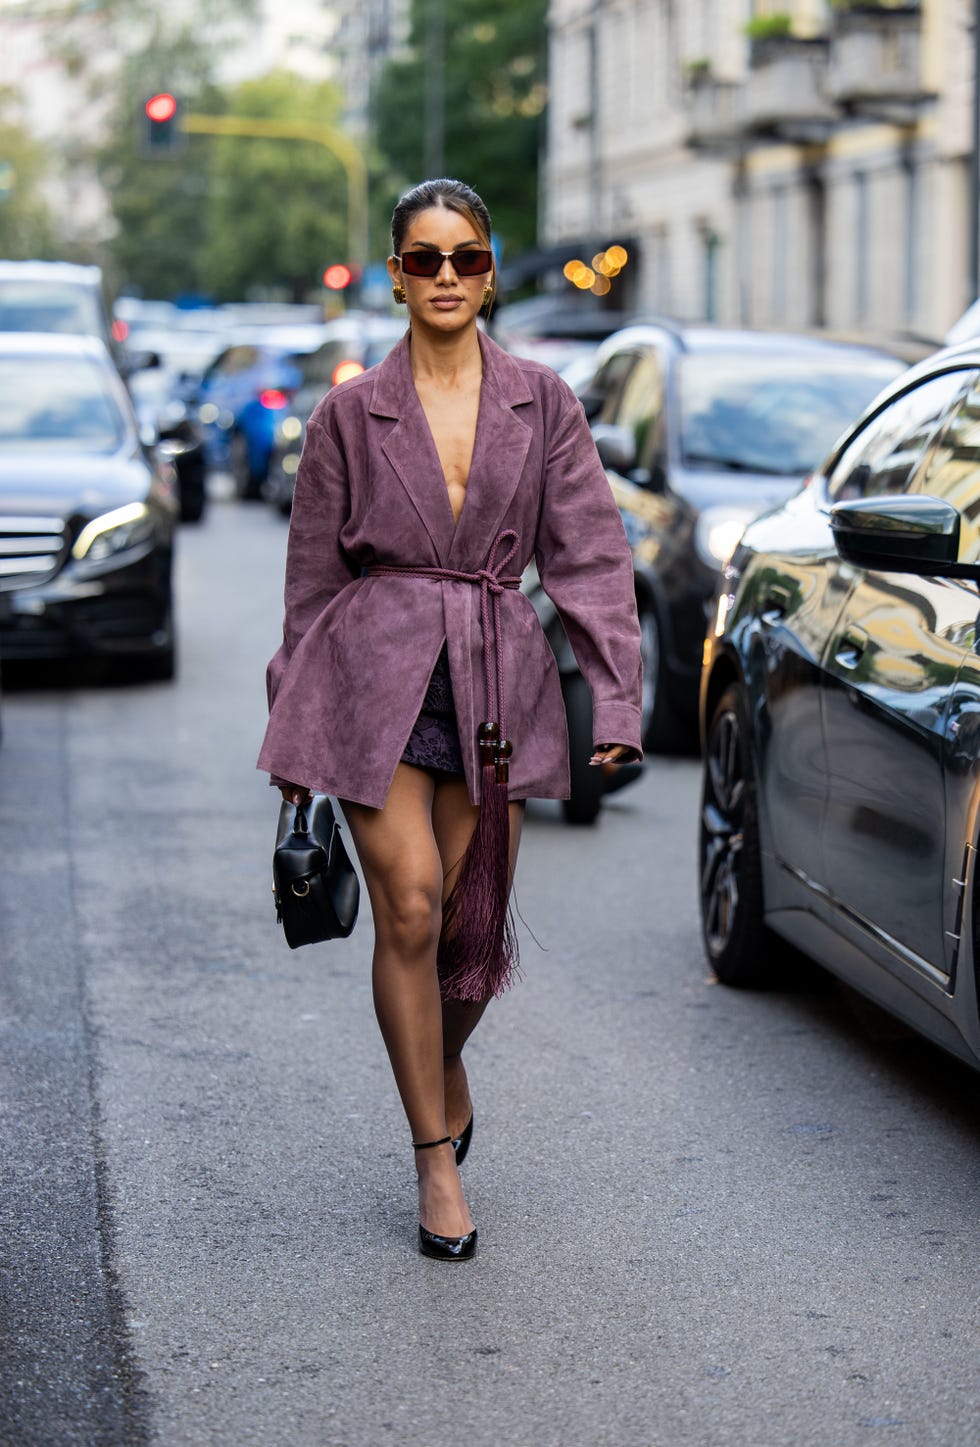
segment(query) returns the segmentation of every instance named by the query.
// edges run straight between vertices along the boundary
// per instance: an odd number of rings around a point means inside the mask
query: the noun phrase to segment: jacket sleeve
[[[301,638],[334,596],[359,574],[360,568],[341,546],[340,532],[350,513],[350,492],[346,464],[342,451],[314,416],[310,421],[297,474],[290,523],[285,572],[283,643],[267,667],[267,690],[270,709],[289,661]]]
[[[581,406],[570,394],[549,442],[535,554],[541,584],[557,608],[575,657],[593,695],[595,744],[616,743],[630,745],[636,758],[642,757],[640,635],[634,587],[632,558],[621,519]]]

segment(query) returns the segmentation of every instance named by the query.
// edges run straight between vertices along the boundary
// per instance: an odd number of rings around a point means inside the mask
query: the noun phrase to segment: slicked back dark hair
[[[395,206],[391,221],[392,250],[394,255],[400,255],[406,233],[415,216],[426,210],[441,207],[453,211],[467,219],[487,246],[491,247],[492,223],[487,207],[476,191],[461,181],[449,178],[441,178],[422,181],[404,194]],[[495,294],[496,274],[495,269],[490,279]],[[483,312],[488,313],[493,304],[493,295]]]

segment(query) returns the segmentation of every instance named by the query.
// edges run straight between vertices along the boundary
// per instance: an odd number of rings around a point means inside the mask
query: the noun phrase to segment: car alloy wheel
[[[747,733],[745,709],[740,689],[733,685],[724,692],[715,709],[708,732],[703,771],[699,857],[702,930],[708,960],[722,982],[734,985],[761,985],[770,979],[773,937],[764,923],[761,861],[756,794]]]

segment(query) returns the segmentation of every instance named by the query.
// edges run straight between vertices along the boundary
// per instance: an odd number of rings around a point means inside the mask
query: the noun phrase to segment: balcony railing
[[[696,75],[688,81],[686,119],[687,123],[686,142],[691,148],[719,152],[736,148],[740,144],[741,111],[745,86],[738,82],[720,80],[708,75]]]
[[[838,105],[850,111],[884,111],[885,118],[901,119],[894,107],[907,107],[909,120],[914,118],[914,109],[928,96],[922,80],[920,52],[921,18],[918,5],[899,9],[865,6],[838,12],[834,17],[826,76],[824,86],[827,96]]]
[[[824,138],[839,114],[824,93],[822,85],[826,70],[830,42],[825,39],[803,39],[791,36],[771,36],[752,43],[750,58],[751,73],[740,108],[740,125],[744,133],[771,136],[775,139],[804,142]]]

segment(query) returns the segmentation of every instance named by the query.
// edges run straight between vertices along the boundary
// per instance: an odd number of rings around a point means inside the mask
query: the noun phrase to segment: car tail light
[[[124,342],[129,335],[129,326],[124,320],[116,318],[111,325],[111,335],[116,342]]]
[[[277,389],[265,389],[259,395],[259,401],[262,406],[270,410],[280,409],[288,405],[289,397],[284,391]]]
[[[336,385],[364,372],[365,368],[361,363],[355,360],[344,360],[337,365],[332,375],[332,384]]]

